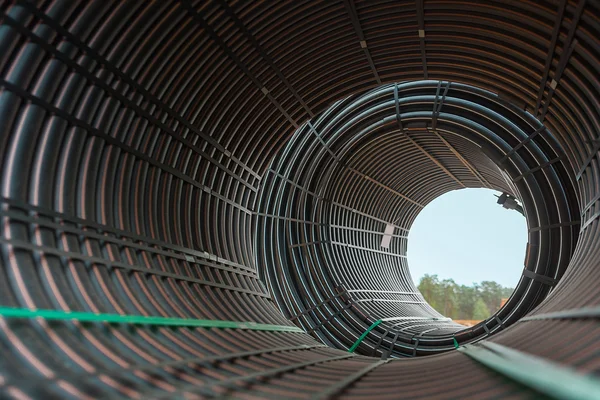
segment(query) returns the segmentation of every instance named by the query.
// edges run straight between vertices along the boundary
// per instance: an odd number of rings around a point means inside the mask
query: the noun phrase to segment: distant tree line
[[[426,274],[421,278],[418,288],[427,302],[439,312],[447,317],[457,320],[481,320],[487,318],[499,309],[503,298],[508,298],[514,290],[514,288],[506,288],[495,282],[491,281],[484,281],[479,284],[475,283],[471,286],[461,285],[456,284],[452,279],[448,279],[440,280],[437,275],[430,275]]]

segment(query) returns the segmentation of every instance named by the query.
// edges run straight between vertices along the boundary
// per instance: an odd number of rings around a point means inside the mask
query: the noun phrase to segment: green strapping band
[[[351,348],[347,351],[351,353],[355,351],[355,350],[360,344],[371,330],[372,330],[383,321],[381,319],[374,322],[358,339],[352,346]]]
[[[459,348],[459,344],[454,336],[453,339],[455,349],[458,349]]]
[[[46,320],[57,320],[91,322],[100,322],[125,324],[160,326],[195,327],[229,329],[240,329],[264,331],[292,332],[303,333],[305,332],[296,326],[274,325],[251,322],[224,321],[222,320],[208,320],[162,317],[94,313],[84,312],[68,312],[57,310],[31,309],[4,307],[0,307],[0,316],[7,318],[42,318]]]
[[[598,400],[600,396],[600,380],[591,374],[583,374],[570,367],[559,364],[553,361],[541,358],[532,354],[526,353],[491,342],[483,342],[479,345],[465,345],[458,350],[494,371],[538,392],[555,399],[584,400]]]

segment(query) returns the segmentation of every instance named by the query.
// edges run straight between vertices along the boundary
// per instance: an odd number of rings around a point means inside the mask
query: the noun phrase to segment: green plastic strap
[[[454,336],[453,339],[455,349],[458,349],[459,348],[459,344]]]
[[[598,400],[600,392],[600,380],[590,375],[584,375],[571,368],[561,364],[491,342],[486,342],[478,346],[470,345],[463,346],[458,350],[494,371],[549,397],[559,399],[586,400]]]
[[[68,312],[57,310],[47,310],[39,309],[35,310],[22,308],[0,307],[0,316],[7,318],[42,318],[48,320],[65,320],[87,322],[99,322],[142,325],[161,326],[198,327],[228,329],[240,329],[266,331],[293,332],[304,333],[304,331],[296,326],[274,325],[251,322],[241,322],[233,321],[192,319],[146,316],[108,314],[83,312]]]
[[[374,322],[358,339],[352,346],[352,347],[347,351],[351,353],[355,351],[355,350],[360,344],[368,334],[373,329],[383,321],[381,319]]]

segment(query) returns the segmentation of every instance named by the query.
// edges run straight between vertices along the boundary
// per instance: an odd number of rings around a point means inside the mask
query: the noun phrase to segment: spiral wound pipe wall
[[[465,398],[518,397],[600,398],[600,3],[594,0],[520,1],[225,1],[0,1],[0,263],[0,398],[203,398],[221,396],[237,398]],[[456,324],[431,309],[413,285],[406,258],[406,236],[415,217],[427,203],[446,192],[466,187],[484,187],[510,192],[523,202],[529,233],[523,274],[513,295],[498,313],[471,329]]]
[[[326,344],[346,350],[373,321],[383,320],[378,329],[361,342],[360,351],[368,355],[423,355],[453,349],[455,344],[472,341],[503,329],[530,311],[546,296],[567,266],[577,239],[579,213],[573,184],[563,166],[556,163],[565,153],[560,144],[533,116],[498,99],[497,95],[460,83],[420,81],[412,83],[385,85],[359,96],[351,96],[339,102],[297,131],[264,176],[258,208],[259,226],[256,236],[259,272],[266,277],[275,300],[286,315]],[[442,316],[427,304],[410,279],[406,257],[406,233],[417,213],[432,199],[448,191],[465,187],[484,187],[516,193],[526,206],[530,236],[524,274],[513,296],[499,313],[476,327],[467,329]],[[504,157],[513,147],[536,132],[543,139],[525,155],[520,152]],[[395,226],[390,250],[381,247],[382,234],[387,224]],[[545,164],[552,167],[540,174],[530,173],[532,166]],[[565,229],[534,229],[556,223],[564,225]]]

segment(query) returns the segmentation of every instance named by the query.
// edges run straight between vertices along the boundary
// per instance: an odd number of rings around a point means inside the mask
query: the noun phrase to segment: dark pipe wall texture
[[[508,159],[512,146],[535,132],[548,139],[553,137],[533,116],[499,99],[496,94],[455,82],[418,81],[384,86],[339,102],[300,129],[276,158],[264,178],[258,210],[259,222],[256,236],[259,274],[266,278],[275,300],[286,316],[330,346],[347,350],[370,324],[381,318],[383,322],[358,348],[364,354],[379,356],[387,352],[397,356],[426,355],[455,348],[454,338],[461,344],[479,339],[503,329],[535,307],[553,286],[546,283],[562,276],[575,246],[577,230],[575,191],[564,169],[556,165],[541,174],[531,174],[530,166],[551,162],[565,151],[554,141],[543,142],[544,149],[530,146],[524,159],[517,152]],[[466,187],[485,187],[517,194],[526,206],[529,227],[547,226],[552,221],[562,221],[566,229],[531,230],[524,274],[508,304],[496,315],[471,330],[446,319],[427,304],[411,281],[406,258],[406,236],[415,216],[432,199],[448,191]],[[381,247],[382,235],[387,224],[393,224],[394,233],[389,250]],[[503,237],[493,238],[502,246]],[[532,272],[541,275],[532,280]]]
[[[599,175],[600,125],[600,6],[597,1],[341,1],[307,2],[75,1],[32,2],[0,0],[0,51],[1,307],[249,322],[299,326],[307,333],[97,323],[0,317],[0,392],[13,398],[160,398],[229,396],[239,398],[372,397],[391,398],[537,397],[539,393],[454,350],[455,344],[498,344],[594,376],[600,372],[600,327],[596,317],[553,318],[550,313],[600,305],[600,179]],[[464,187],[487,187],[512,192],[524,202],[530,237],[523,275],[513,296],[499,313],[473,329],[462,329],[427,306],[412,284],[405,255],[407,231],[420,209],[440,194]],[[387,223],[396,226],[389,250],[379,246]],[[351,354],[346,351],[377,320],[382,320]]]

